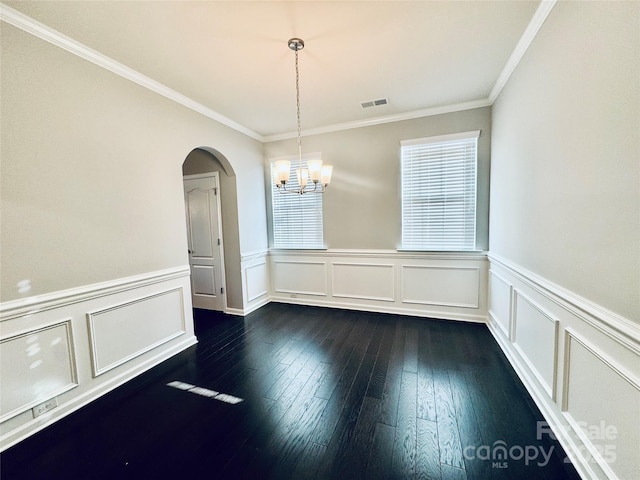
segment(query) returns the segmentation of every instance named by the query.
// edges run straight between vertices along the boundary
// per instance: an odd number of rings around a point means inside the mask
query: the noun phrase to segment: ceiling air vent
[[[362,109],[379,106],[386,105],[389,103],[387,98],[383,98],[381,99],[371,100],[369,101],[361,102]]]

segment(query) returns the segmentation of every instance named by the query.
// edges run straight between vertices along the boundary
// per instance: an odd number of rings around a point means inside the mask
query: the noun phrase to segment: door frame
[[[218,231],[220,232],[221,242],[219,246],[220,262],[221,287],[225,292],[221,294],[223,301],[223,312],[227,313],[228,306],[227,301],[227,292],[225,268],[224,255],[224,235],[222,219],[221,200],[221,194],[219,172],[215,171],[204,173],[183,175],[183,199],[184,197],[184,180],[191,180],[215,177],[215,182],[217,193],[215,196],[216,200],[216,204]],[[188,214],[186,210],[186,201],[185,204],[185,230],[188,239],[189,232],[186,230],[188,226]],[[191,278],[191,264],[189,260],[190,274]],[[190,281],[190,288],[192,288],[192,284]],[[191,296],[193,299],[193,292],[191,292]]]

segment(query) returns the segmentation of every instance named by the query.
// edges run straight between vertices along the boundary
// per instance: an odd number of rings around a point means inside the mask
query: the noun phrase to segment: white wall
[[[637,478],[640,466],[640,201],[640,2],[558,2],[493,106],[490,216],[489,327],[584,478]]]
[[[400,146],[402,140],[475,130],[481,130],[478,146],[478,191],[477,250],[486,250],[488,246],[488,231],[489,171],[491,126],[491,113],[489,107],[475,109],[433,116],[306,137],[302,138],[303,152],[321,152],[323,161],[334,166],[332,182],[323,200],[324,230],[325,243],[328,248],[339,249],[400,249],[401,237]],[[265,159],[296,154],[297,148],[295,139],[265,143]],[[263,182],[270,188],[270,179],[267,175]]]
[[[640,45],[637,2],[559,2],[493,107],[493,133],[492,137],[490,250],[632,321],[640,323]]]
[[[201,146],[218,150],[229,160],[237,176],[239,248],[251,251],[267,248],[262,144],[242,134],[3,22],[1,31],[2,89],[0,124],[1,184],[0,260],[2,267],[0,290],[0,359],[3,393],[0,408],[0,451],[195,343],[192,317],[181,165],[190,151]],[[31,408],[42,403],[56,403],[51,410],[35,419]],[[237,291],[238,309],[242,310],[243,293]]]
[[[209,146],[223,153],[233,166],[237,181],[240,242],[242,250],[264,249],[267,245],[262,166],[262,147],[260,143],[4,23],[2,33],[2,192],[1,258],[3,271],[1,293],[3,301],[21,298],[16,286],[19,281],[29,280],[32,288],[26,295],[36,295],[186,264],[187,254],[181,164],[194,147]]]

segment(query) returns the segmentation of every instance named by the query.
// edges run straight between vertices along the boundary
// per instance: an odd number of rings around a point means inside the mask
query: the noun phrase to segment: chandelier
[[[301,195],[307,193],[323,193],[330,182],[333,168],[331,165],[324,165],[321,159],[310,159],[303,163],[302,155],[300,108],[299,70],[298,63],[298,51],[304,49],[304,40],[297,38],[291,38],[288,42],[288,47],[295,52],[296,88],[297,124],[298,166],[296,170],[297,188],[292,189],[287,187],[290,177],[291,163],[287,160],[280,160],[275,163],[274,177],[275,183],[280,193],[292,193]]]

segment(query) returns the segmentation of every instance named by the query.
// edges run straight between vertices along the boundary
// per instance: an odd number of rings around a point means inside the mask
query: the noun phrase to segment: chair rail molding
[[[488,327],[529,392],[581,477],[591,479],[632,479],[640,469],[640,459],[636,451],[640,441],[640,427],[635,419],[640,418],[640,328],[630,320],[622,317],[493,253],[489,253]],[[592,432],[603,429],[616,435],[604,437]]]
[[[87,404],[159,363],[198,342],[194,334],[188,265],[171,268],[6,302],[0,305],[0,363],[2,367],[3,391],[12,393],[3,396],[0,405],[0,452]]]

